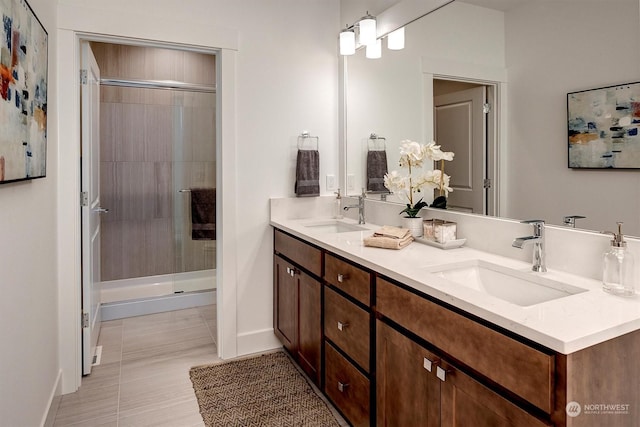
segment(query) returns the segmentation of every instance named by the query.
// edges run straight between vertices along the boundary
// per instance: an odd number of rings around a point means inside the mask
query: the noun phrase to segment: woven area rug
[[[191,368],[190,375],[203,419],[206,426],[298,426],[321,427],[340,426],[327,405],[314,391],[286,354],[281,351],[255,357],[212,365]]]

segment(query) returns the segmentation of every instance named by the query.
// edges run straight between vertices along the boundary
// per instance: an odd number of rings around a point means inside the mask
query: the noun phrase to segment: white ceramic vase
[[[413,237],[423,237],[423,218],[418,216],[419,217],[402,217],[401,219],[402,227],[409,229]]]

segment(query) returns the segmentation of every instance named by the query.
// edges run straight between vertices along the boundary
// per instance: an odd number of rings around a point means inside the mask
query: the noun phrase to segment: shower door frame
[[[216,54],[216,85],[218,89],[216,100],[216,157],[220,160],[216,169],[218,204],[217,220],[219,228],[216,256],[218,339],[218,355],[224,359],[237,357],[236,282],[236,245],[234,236],[236,212],[236,206],[233,200],[236,187],[235,177],[236,157],[236,96],[235,83],[238,34],[235,30],[205,28],[197,29],[190,35],[170,33],[166,38],[158,36],[165,33],[160,23],[151,23],[144,27],[137,25],[133,16],[115,14],[100,22],[92,19],[91,11],[80,10],[61,4],[58,8],[59,16],[63,17],[58,24],[58,93],[64,93],[72,102],[59,102],[59,141],[65,141],[59,148],[58,240],[59,325],[61,393],[75,392],[81,384],[82,362],[81,335],[81,239],[78,200],[80,189],[79,161],[80,155],[80,104],[78,78],[80,71],[79,54],[81,41],[98,41],[173,48]],[[130,26],[122,22],[131,19]]]

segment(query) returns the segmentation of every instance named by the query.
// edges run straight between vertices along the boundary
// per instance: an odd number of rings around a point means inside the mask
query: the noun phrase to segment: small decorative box
[[[423,224],[424,238],[430,240],[440,243],[446,243],[450,241],[457,240],[457,224],[454,222],[437,219],[424,220]]]

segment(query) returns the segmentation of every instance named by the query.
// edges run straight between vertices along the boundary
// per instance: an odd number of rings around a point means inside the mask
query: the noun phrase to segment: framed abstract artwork
[[[631,169],[640,168],[640,137],[638,133],[640,125],[640,82],[567,93],[568,128],[568,168],[621,169]]]
[[[0,0],[0,13],[2,17],[0,44],[0,184],[5,183],[38,178],[46,176],[48,46],[48,34],[29,5],[25,0]]]

